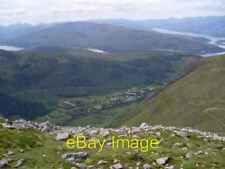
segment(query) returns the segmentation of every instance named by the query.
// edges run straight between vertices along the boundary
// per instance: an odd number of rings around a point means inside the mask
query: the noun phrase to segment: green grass
[[[224,133],[225,129],[225,85],[225,80],[224,76],[225,70],[225,56],[215,57],[217,58],[204,59],[202,62],[195,70],[181,79],[173,83],[164,89],[158,96],[151,100],[143,103],[142,111],[136,116],[130,120],[127,124],[136,124],[144,121],[153,124],[158,124],[178,126],[184,127],[185,126],[190,126],[190,127],[203,129],[208,131]]]
[[[137,105],[148,95],[153,94],[157,92],[161,89],[161,85],[153,85],[149,86],[140,86],[131,88],[124,90],[119,90],[113,93],[107,95],[103,95],[80,97],[62,98],[59,102],[56,109],[50,112],[47,116],[41,117],[35,120],[44,121],[48,120],[55,124],[70,126],[85,126],[90,125],[100,127],[115,127],[123,125],[123,120],[127,117],[135,116],[137,114],[132,114],[133,110],[140,106]],[[127,103],[127,97],[131,96],[126,92],[135,93],[135,100],[129,101]]]
[[[82,51],[74,49],[72,51],[64,49],[57,52],[50,53],[37,49],[35,52],[27,51],[19,53],[0,51],[0,58],[2,61],[0,65],[0,105],[0,111],[2,115],[8,118],[22,118],[34,120],[49,114],[50,112],[57,113],[52,116],[61,124],[63,120],[59,118],[65,115],[68,119],[68,115],[62,111],[56,108],[61,99],[66,98],[97,96],[107,95],[114,92],[138,86],[143,86],[157,84],[164,84],[185,72],[187,67],[192,67],[184,61],[188,59],[189,54],[178,52],[159,52],[153,53],[145,52],[127,53],[113,56],[106,59],[108,55],[99,57],[95,54],[86,51]],[[198,56],[193,56],[196,60],[198,60]]]
[[[53,112],[49,115],[49,119],[54,123],[61,124],[59,123],[69,126],[73,125],[78,126],[85,126],[89,125],[99,127],[112,127],[121,126],[124,124],[124,120],[131,117],[132,115],[136,115],[137,114],[132,114],[134,109],[136,110],[139,105],[140,102],[136,102],[130,104],[117,106],[106,110],[100,111],[96,113],[86,113],[85,115],[75,118],[68,113],[66,111],[62,109],[58,109],[57,111]]]
[[[50,166],[54,168],[58,168],[61,167],[66,164],[62,161],[61,156],[62,150],[60,149],[61,143],[56,142],[53,138],[52,136],[47,135],[31,130],[21,130],[23,131],[15,130],[11,130],[0,128],[0,159],[3,158],[3,154],[5,154],[9,151],[13,151],[15,153],[11,156],[10,156],[13,160],[10,164],[10,168],[14,166],[16,164],[16,160],[23,159],[25,159],[24,163],[22,167],[19,168],[24,169],[28,169],[32,168],[39,169],[49,169]],[[22,149],[25,152],[21,152]],[[58,153],[56,152],[60,152],[60,154]],[[43,156],[45,155],[46,157]]]
[[[32,130],[11,130],[0,128],[0,160],[8,151],[12,151],[15,153],[9,157],[13,160],[7,169],[13,168],[17,160],[21,159],[25,160],[20,169],[47,169],[52,168],[59,169],[57,168],[70,169],[72,166],[64,162],[61,157],[63,153],[68,152],[87,151],[89,155],[87,159],[81,162],[90,165],[96,165],[100,160],[104,160],[108,162],[107,164],[103,166],[103,169],[108,169],[115,159],[119,160],[127,169],[130,166],[135,167],[137,162],[141,162],[141,165],[148,163],[154,166],[155,169],[162,169],[162,167],[158,165],[154,165],[154,161],[159,158],[167,156],[170,157],[169,164],[175,166],[175,168],[180,168],[183,166],[184,169],[203,169],[208,168],[223,169],[225,166],[224,155],[225,157],[225,150],[221,148],[225,147],[225,143],[218,141],[203,141],[203,139],[197,137],[193,134],[187,139],[178,136],[174,136],[170,131],[157,130],[162,134],[159,138],[161,141],[160,145],[158,149],[152,149],[145,153],[129,149],[106,149],[99,153],[94,150],[82,150],[74,149],[74,151],[65,149],[64,142],[56,142],[52,136]],[[193,154],[199,151],[208,152],[208,154],[192,155],[192,158],[188,160],[184,158],[185,154],[190,151]],[[151,136],[151,138],[155,138],[156,136],[143,134],[139,137],[144,138]],[[174,146],[176,142],[181,144],[178,146]],[[24,152],[19,151],[23,148]],[[188,150],[183,149],[185,146]],[[199,167],[195,167],[197,163]]]

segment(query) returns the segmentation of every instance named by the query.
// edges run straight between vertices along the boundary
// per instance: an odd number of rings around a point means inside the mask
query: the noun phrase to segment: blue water
[[[12,51],[20,51],[24,49],[22,48],[17,47],[13,46],[9,46],[3,45],[1,46],[0,44],[0,48],[1,50]]]
[[[209,57],[221,55],[225,54],[225,44],[220,44],[217,42],[221,41],[225,41],[225,37],[215,37],[202,34],[191,33],[187,32],[183,32],[173,31],[165,29],[161,29],[155,28],[156,29],[152,29],[155,31],[161,33],[177,35],[190,36],[190,37],[203,38],[207,39],[209,44],[217,46],[224,49],[224,52],[212,53],[205,53],[200,56],[204,57]]]

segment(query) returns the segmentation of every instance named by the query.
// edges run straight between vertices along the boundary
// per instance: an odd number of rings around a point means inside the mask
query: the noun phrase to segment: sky
[[[4,24],[29,23],[33,24],[57,22],[72,21],[95,19],[130,19],[134,20],[151,19],[161,19],[173,17],[178,18],[186,17],[205,16],[218,16],[225,15],[225,0],[0,0],[0,24]]]

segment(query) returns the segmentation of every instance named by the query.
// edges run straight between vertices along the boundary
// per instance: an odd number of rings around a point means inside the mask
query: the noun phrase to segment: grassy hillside
[[[35,119],[41,116],[46,115],[51,112],[55,112],[54,117],[60,116],[67,120],[63,122],[68,123],[68,116],[73,115],[71,120],[80,118],[80,115],[87,116],[92,112],[84,112],[85,109],[81,111],[72,109],[71,113],[59,110],[61,103],[77,97],[98,96],[106,95],[116,91],[131,88],[135,86],[139,87],[157,84],[164,84],[171,80],[179,76],[192,66],[190,60],[198,60],[198,57],[187,57],[191,55],[171,52],[162,52],[153,54],[145,53],[137,53],[120,55],[102,54],[98,54],[82,49],[72,49],[49,47],[39,47],[39,48],[17,53],[8,52],[4,51],[0,51],[0,113],[7,117],[21,117],[31,119]]]
[[[43,46],[51,46],[71,48],[75,47],[84,48],[95,48],[103,50],[114,53],[135,52],[147,52],[157,50],[171,50],[187,52],[200,53],[203,51],[209,51],[211,52],[216,51],[220,51],[221,49],[209,44],[201,39],[195,38],[190,38],[181,36],[160,34],[156,32],[150,31],[144,31],[134,30],[126,28],[103,24],[99,24],[84,22],[73,22],[69,23],[54,24],[46,26],[42,29],[34,29],[34,31],[21,36],[11,40],[6,44],[29,48]]]
[[[34,168],[37,169],[47,169],[51,168],[56,169],[60,168],[65,169],[71,169],[72,167],[81,168],[97,168],[108,169],[117,163],[122,164],[124,169],[140,167],[141,168],[146,164],[155,169],[163,169],[168,167],[176,169],[182,168],[185,169],[204,169],[208,168],[223,169],[225,166],[224,158],[225,152],[224,148],[225,143],[222,141],[207,139],[205,140],[198,135],[193,133],[187,133],[188,136],[181,136],[178,132],[162,129],[151,130],[147,133],[142,130],[132,138],[145,139],[155,139],[160,140],[159,148],[154,148],[148,147],[149,150],[146,152],[139,149],[130,149],[126,148],[115,149],[104,147],[103,151],[99,153],[96,149],[88,150],[90,149],[79,149],[75,148],[71,150],[65,147],[65,141],[56,141],[53,134],[43,133],[35,130],[25,129],[10,129],[2,128],[0,123],[0,159],[8,161],[4,169],[13,169],[11,168],[28,169]],[[88,156],[84,158],[77,158],[73,159],[63,160],[62,155],[66,153],[75,153],[78,152],[83,152],[88,153]],[[106,139],[110,144],[112,135],[118,135],[112,132],[108,135],[103,137],[99,136],[93,137],[86,137],[89,139],[99,139],[101,140]],[[166,157],[166,160],[160,164],[157,160]],[[68,162],[73,162],[76,161],[75,165]],[[144,142],[142,147],[146,147]],[[19,161],[23,161],[20,164]]]
[[[50,136],[36,131],[30,130],[25,130],[21,131],[17,130],[12,130],[4,129],[0,127],[0,159],[3,159],[8,156],[8,158],[13,159],[7,167],[4,167],[4,169],[8,169],[15,168],[17,161],[23,159],[23,165],[17,168],[26,169],[34,168],[41,169],[49,169],[49,166],[56,167],[62,167],[65,169],[69,169],[70,167],[61,158],[61,154],[57,154],[58,148],[61,144],[57,142]],[[6,155],[10,150],[14,154],[10,155]]]
[[[210,131],[220,132],[224,133],[225,129],[225,85],[225,80],[224,76],[225,70],[225,56],[222,56],[203,60],[200,66],[195,70],[186,76],[165,88],[158,96],[151,100],[143,103],[142,108],[142,112],[128,122],[130,124],[137,123],[143,121],[148,121],[149,123],[158,124],[181,126],[188,126],[196,128],[204,129]]]
[[[71,54],[64,52],[58,52],[58,54],[40,53],[33,53],[31,52],[19,54],[8,52],[0,51],[0,57],[1,61],[0,68],[1,91],[6,92],[31,91],[44,91],[48,94],[63,96],[77,96],[90,95],[91,93],[100,94],[105,91],[109,91],[113,89],[121,89],[131,87],[137,85],[141,85],[157,83],[163,83],[177,76],[188,64],[186,63],[190,55],[175,53],[162,53],[160,54],[138,53],[130,58],[128,54],[121,57],[108,57],[108,55],[103,55],[99,56],[90,52],[85,51],[81,52],[78,51]],[[197,59],[199,57],[192,57]]]

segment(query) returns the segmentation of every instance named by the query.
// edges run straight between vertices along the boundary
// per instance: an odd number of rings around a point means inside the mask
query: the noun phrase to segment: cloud
[[[2,24],[21,23],[25,22],[34,23],[49,22],[72,21],[76,20],[97,19],[115,18],[138,19],[164,18],[173,17],[205,16],[210,15],[225,15],[225,0],[166,0],[98,0],[33,0],[0,0],[0,21]]]

